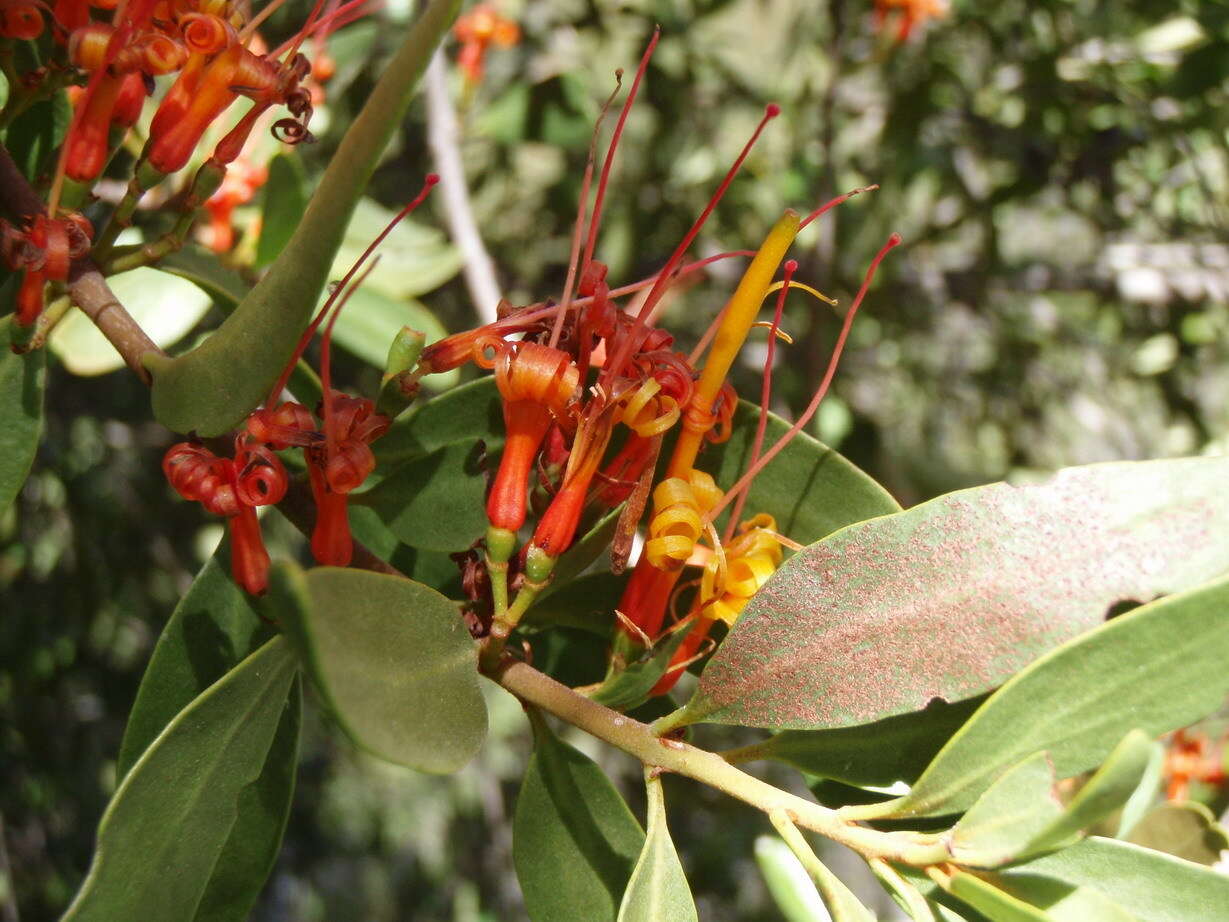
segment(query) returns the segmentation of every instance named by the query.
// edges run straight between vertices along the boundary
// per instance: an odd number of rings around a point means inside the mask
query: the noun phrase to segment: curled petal
[[[239,500],[248,506],[273,505],[283,500],[288,487],[288,476],[280,459],[269,449],[263,446],[246,446],[236,452],[236,493]]]
[[[190,53],[207,55],[214,54],[229,46],[238,40],[237,32],[230,24],[218,16],[206,13],[193,12],[180,17],[178,22],[182,38]]]

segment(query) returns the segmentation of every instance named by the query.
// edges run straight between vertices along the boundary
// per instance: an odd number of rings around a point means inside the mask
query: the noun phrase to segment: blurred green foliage
[[[564,0],[497,4],[522,27],[521,45],[489,53],[486,78],[461,109],[462,151],[478,225],[514,304],[559,296],[590,130],[618,66],[630,73],[656,21],[664,34],[621,145],[598,251],[619,283],[651,275],[676,245],[770,100],[783,108],[692,250],[702,255],[755,246],[784,205],[805,209],[859,184],[881,185],[828,216],[802,238],[799,277],[848,304],[870,257],[892,230],[908,244],[889,259],[859,321],[817,431],[909,504],[950,489],[1068,464],[1225,450],[1229,418],[1229,8],[1223,0],[1016,0],[980,5],[961,0],[902,44],[875,30],[870,0]],[[5,856],[24,921],[55,918],[87,867],[95,824],[114,785],[115,755],[139,677],[162,624],[219,534],[196,507],[174,500],[158,469],[169,436],[150,420],[145,389],[123,370],[83,383],[52,358],[45,438],[28,486],[0,520],[0,808]],[[260,920],[515,920],[523,917],[510,859],[509,817],[530,741],[513,699],[490,688],[493,732],[478,760],[454,778],[431,778],[377,763],[320,732],[321,714],[309,705],[302,770],[285,849],[255,917]],[[717,793],[688,784],[688,810],[672,809],[670,821],[704,920],[779,920],[755,864],[753,843],[765,824]],[[298,149],[308,178],[317,176],[390,52],[410,5],[404,0],[331,39],[337,65],[315,145]],[[840,318],[800,295],[788,303],[785,326],[796,342],[778,352],[774,408],[797,413],[824,369]],[[423,106],[417,104],[370,190],[380,207],[399,207],[430,168]],[[476,317],[462,280],[450,278],[456,259],[443,250],[431,284],[384,284],[389,298],[412,294],[449,331],[472,325]],[[736,272],[728,262],[672,299],[664,321],[690,344],[719,308]],[[346,384],[375,393],[379,343],[337,361]],[[573,740],[624,781],[634,810],[641,812],[637,765],[582,740]],[[306,0],[292,0],[270,20],[274,42],[306,14]],[[296,548],[299,537],[272,513],[273,552]],[[736,372],[741,392],[757,393],[761,370],[749,364]],[[442,226],[445,198],[435,195],[419,219]]]

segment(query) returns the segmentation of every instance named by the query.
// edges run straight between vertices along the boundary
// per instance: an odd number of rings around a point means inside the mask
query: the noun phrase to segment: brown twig
[[[161,354],[162,350],[154,343],[120,303],[93,261],[87,257],[73,261],[69,274],[68,293],[72,300],[93,322],[143,382],[149,385],[151,378],[142,363],[142,355],[151,352]],[[25,221],[44,211],[44,203],[15,164],[6,148],[0,144],[0,207],[19,221]]]

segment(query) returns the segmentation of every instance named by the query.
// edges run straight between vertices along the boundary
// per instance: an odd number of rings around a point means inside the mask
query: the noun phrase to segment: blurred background
[[[875,182],[881,187],[829,214],[800,237],[798,278],[849,304],[870,259],[893,230],[906,242],[885,261],[813,432],[882,481],[906,507],[945,491],[1074,464],[1225,451],[1229,408],[1229,4],[1215,0],[1004,0],[991,4],[926,0],[496,0],[487,10],[507,22],[484,49],[466,32],[446,43],[430,109],[420,95],[352,226],[342,268],[432,169],[445,170],[445,186],[403,231],[339,330],[343,383],[371,394],[392,331],[407,322],[437,335],[473,326],[493,303],[474,304],[471,291],[497,292],[518,305],[560,295],[591,128],[621,66],[626,86],[656,22],[663,34],[619,150],[597,253],[618,284],[651,276],[672,251],[771,101],[783,107],[691,251],[696,256],[756,247],[784,206],[806,210],[842,191]],[[61,332],[50,372],[45,438],[28,485],[0,522],[0,861],[16,891],[0,892],[0,921],[55,919],[88,866],[95,826],[114,785],[114,759],[141,673],[164,621],[217,540],[221,527],[170,494],[158,467],[170,436],[150,420],[146,390],[71,327]],[[309,701],[298,792],[280,861],[254,920],[522,920],[510,858],[509,818],[528,751],[527,723],[513,699],[490,689],[493,732],[479,759],[454,778],[430,778],[374,762],[331,735]],[[223,251],[237,276],[251,278],[277,248],[278,210],[311,187],[413,14],[412,0],[389,0],[380,12],[333,35],[326,51],[335,64],[313,126],[319,141],[277,156],[270,140],[248,152],[251,179],[203,222],[197,246]],[[671,825],[704,920],[781,920],[754,859],[764,818],[701,787],[670,780]],[[806,297],[793,297],[784,324],[795,344],[778,350],[774,409],[791,416],[805,405],[827,362],[841,316]],[[149,298],[148,323],[168,322],[184,345],[217,322],[217,296],[161,290],[180,281],[157,273],[132,284],[133,298]],[[732,259],[672,297],[662,321],[690,345],[719,309],[742,265]],[[640,812],[639,766],[583,739],[573,740],[608,768]],[[292,0],[269,21],[271,45],[296,28],[311,4]],[[758,392],[762,344],[736,373],[742,393]],[[275,549],[299,539],[271,515]],[[163,317],[168,296],[193,306],[175,319]],[[468,229],[477,230],[494,271],[486,272]]]

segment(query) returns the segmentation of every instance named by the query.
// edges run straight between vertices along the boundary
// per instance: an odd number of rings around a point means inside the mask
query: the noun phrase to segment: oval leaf
[[[423,771],[442,773],[458,770],[475,755],[486,732],[486,710],[478,684],[476,647],[454,604],[429,587],[403,578],[359,570],[325,567],[303,572],[281,561],[274,566],[271,583],[282,622],[323,699],[348,735],[361,747],[386,760]]]
[[[116,771],[121,780],[172,719],[201,693],[264,643],[273,633],[257,612],[267,604],[237,588],[228,572],[229,544],[224,541],[178,604],[161,635],[144,674],[125,731]],[[211,875],[193,922],[240,922],[247,918],[275,862],[287,821],[295,784],[301,716],[300,689],[297,678],[259,778],[240,792],[237,818]]]
[[[296,660],[282,639],[274,638],[242,662],[175,717],[124,778],[101,820],[95,854],[89,873],[63,919],[67,922],[113,922],[118,919],[193,919],[217,861],[235,824],[241,792],[259,778],[285,709],[289,688],[296,674]]]
[[[957,864],[976,867],[996,867],[1009,861],[1062,814],[1062,807],[1054,793],[1054,776],[1053,767],[1044,753],[1039,752],[1005,772],[973,805],[952,830],[948,848]]]
[[[19,356],[11,352],[13,317],[0,318],[0,429],[4,434],[4,449],[0,454],[0,514],[9,507],[26,480],[36,453],[41,433],[46,372],[45,353],[40,349]]]
[[[373,446],[378,462],[383,465],[416,457],[443,447],[453,442],[478,438],[485,442],[488,452],[494,452],[503,442],[503,420],[500,400],[493,376],[484,378],[456,387],[401,415]]]
[[[613,922],[646,837],[628,808],[598,766],[574,748],[557,739],[533,711],[535,745],[516,804],[513,825],[513,861],[530,919],[534,922]]]
[[[1008,765],[1041,748],[1049,752],[1058,777],[1068,777],[1097,765],[1121,737],[1136,726],[1150,737],[1187,725],[1220,707],[1229,691],[1229,672],[1223,666],[1229,658],[1229,579],[1143,606],[1057,649],[1013,678],[989,699],[939,753],[906,797],[878,806],[877,815],[933,815],[967,808]]]
[[[1212,538],[1229,532],[1229,459],[1211,458],[1095,465],[1064,470],[1043,484],[1020,487],[999,484],[956,492],[898,514],[856,524],[794,555],[753,599],[707,667],[688,711],[689,719],[785,729],[814,729],[863,723],[923,707],[930,699],[959,700],[991,689],[1053,647],[1100,624],[1115,602],[1150,598],[1194,585],[1229,570],[1229,542]]]
[[[617,916],[618,922],[685,922],[698,921],[697,911],[680,861],[669,834],[660,777],[654,776],[650,770],[647,774],[647,831],[643,849],[632,873]]]
[[[192,352],[175,359],[149,355],[146,363],[153,377],[152,394],[154,416],[171,430],[206,437],[220,435],[234,428],[268,393],[293,350],[324,285],[352,211],[409,104],[420,77],[438,43],[456,15],[461,0],[432,0],[414,23],[336,151],[300,223],[267,274],[212,336]]]

